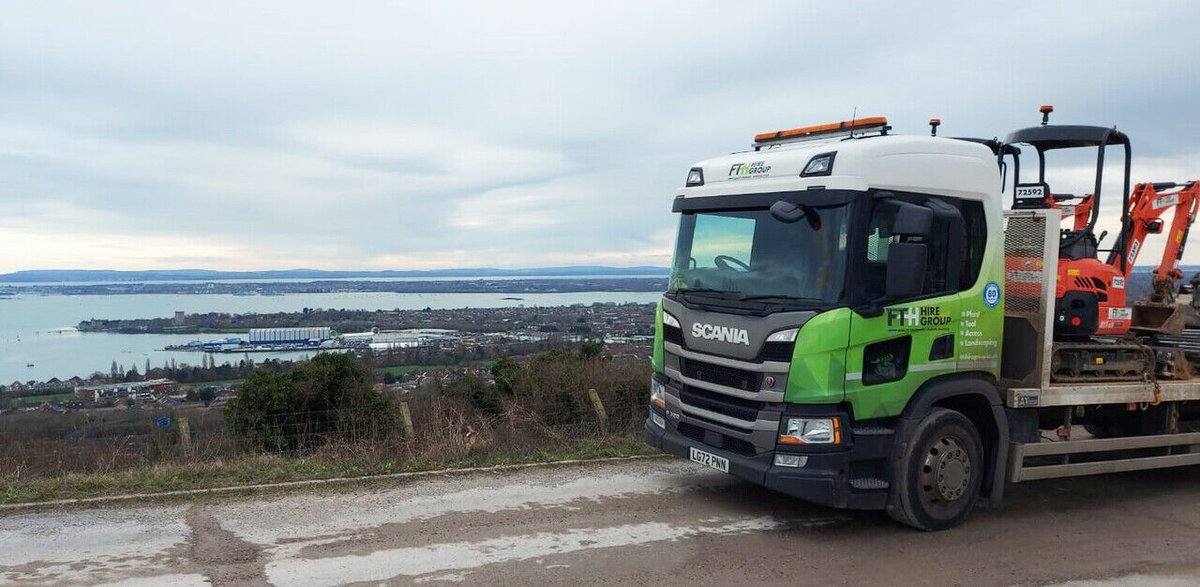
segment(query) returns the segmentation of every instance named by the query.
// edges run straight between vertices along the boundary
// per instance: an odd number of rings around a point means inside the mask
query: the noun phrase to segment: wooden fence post
[[[178,433],[181,447],[186,450],[190,448],[191,444],[190,429],[189,421],[187,417],[180,417],[178,420]]]
[[[598,394],[595,389],[588,389],[587,396],[595,411],[599,421],[601,431],[607,431],[607,416],[606,411]]]
[[[412,420],[411,413],[408,402],[402,401],[400,404],[400,408],[404,430],[406,438],[412,438],[414,434],[414,428]]]

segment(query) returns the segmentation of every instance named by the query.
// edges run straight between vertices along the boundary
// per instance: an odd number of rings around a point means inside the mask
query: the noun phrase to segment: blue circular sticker
[[[983,290],[983,301],[988,308],[995,308],[998,304],[1001,297],[1000,286],[995,282],[988,282]]]

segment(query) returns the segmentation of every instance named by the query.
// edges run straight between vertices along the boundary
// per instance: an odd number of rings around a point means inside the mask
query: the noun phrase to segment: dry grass
[[[534,361],[521,369],[511,390],[502,395],[476,379],[452,380],[406,398],[414,426],[408,434],[399,408],[364,419],[340,410],[336,414],[314,413],[326,421],[347,422],[347,426],[316,435],[301,426],[285,431],[297,440],[287,445],[306,448],[280,452],[265,451],[251,439],[233,434],[220,408],[97,410],[64,414],[34,412],[0,416],[0,504],[128,493],[153,492],[383,474],[444,468],[647,454],[653,451],[639,440],[645,412],[644,385],[649,376],[644,364],[559,359]],[[585,397],[589,388],[597,389],[609,416],[603,423]],[[155,427],[156,418],[171,416],[172,426],[164,430]],[[188,424],[186,437],[178,424],[185,418]]]
[[[233,459],[165,463],[100,473],[71,473],[43,477],[7,478],[0,480],[0,504],[28,503],[129,494],[245,486],[286,482],[351,477],[366,477],[406,472],[585,459],[609,458],[653,454],[657,452],[637,438],[626,436],[610,436],[605,438],[584,439],[548,446],[501,449],[497,447],[469,451],[456,458],[432,455],[404,460],[392,459],[363,447],[339,445],[324,448],[318,454],[305,457],[290,457],[278,455],[249,455]]]

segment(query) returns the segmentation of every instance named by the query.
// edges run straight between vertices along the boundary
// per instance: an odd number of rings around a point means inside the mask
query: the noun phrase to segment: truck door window
[[[961,208],[964,221],[965,234],[963,252],[960,291],[966,290],[973,287],[979,275],[986,246],[987,236],[987,229],[986,218],[982,203],[977,201],[963,201]]]
[[[863,278],[868,299],[876,299],[884,296],[886,285],[886,269],[888,261],[888,247],[895,238],[891,233],[896,208],[888,206],[875,206],[867,231],[866,248],[867,271]],[[947,282],[949,235],[949,221],[939,216],[935,216],[927,242],[928,257],[922,293],[925,295],[934,294],[952,289]]]

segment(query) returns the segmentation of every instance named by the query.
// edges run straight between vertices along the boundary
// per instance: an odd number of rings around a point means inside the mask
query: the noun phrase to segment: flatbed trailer
[[[1200,379],[1154,380],[1154,373],[1146,373],[1144,381],[1129,382],[1055,383],[1051,369],[1053,315],[1046,300],[1053,300],[1056,275],[1051,269],[1059,255],[1059,210],[1005,211],[1005,245],[1007,258],[1028,259],[1031,251],[1041,251],[1041,269],[1008,272],[1005,285],[1009,294],[1006,309],[1006,327],[1024,327],[1023,332],[1032,333],[1028,345],[1005,347],[1000,383],[1010,422],[1029,420],[1031,412],[1041,415],[1056,408],[1061,409],[1063,423],[1053,439],[1031,438],[1039,430],[1027,426],[1023,435],[1011,427],[1007,469],[1008,483],[1051,478],[1089,475],[1200,464],[1200,433],[1173,433],[1115,438],[1077,438],[1073,418],[1078,410],[1108,405],[1131,412],[1200,400]]]

